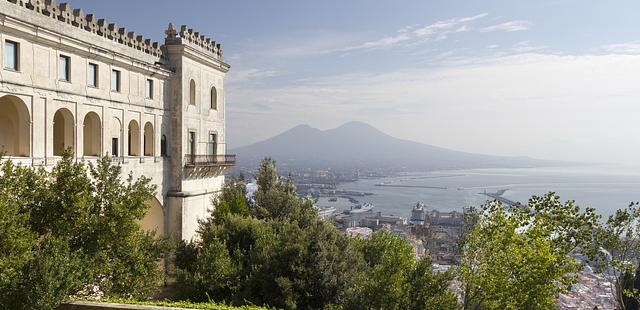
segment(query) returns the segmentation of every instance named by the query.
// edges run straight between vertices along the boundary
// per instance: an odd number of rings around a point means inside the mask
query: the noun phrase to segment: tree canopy
[[[559,197],[553,193],[538,197],[531,197],[528,206],[519,206],[508,208],[498,201],[488,203],[471,216],[475,223],[464,239],[462,261],[458,271],[463,293],[463,309],[552,309],[556,306],[559,293],[567,291],[570,286],[576,282],[576,274],[583,267],[576,255],[594,253],[594,233],[598,227],[598,218],[593,209],[580,210],[573,201],[561,202]]]
[[[121,167],[112,165],[109,158],[101,158],[95,165],[72,161],[71,153],[66,153],[50,172],[42,168],[25,167],[13,164],[10,160],[2,160],[0,174],[0,304],[9,305],[11,309],[52,309],[71,295],[92,295],[98,293],[104,296],[145,298],[151,295],[158,289],[162,279],[162,271],[157,264],[165,249],[165,242],[155,237],[154,233],[142,231],[138,223],[144,216],[148,208],[147,201],[152,198],[155,190],[146,177],[134,180],[130,174],[125,181],[121,180]]]
[[[258,189],[254,196],[246,198],[244,180],[228,181],[213,203],[212,217],[201,224],[198,241],[182,245],[177,252],[176,261],[179,287],[183,290],[183,297],[198,300],[214,299],[239,305],[248,303],[290,309],[320,309],[324,308],[357,309],[383,308],[388,309],[426,309],[456,308],[457,304],[455,297],[448,289],[452,274],[434,274],[429,260],[418,262],[409,245],[402,239],[387,232],[376,233],[371,240],[347,238],[330,223],[320,218],[311,201],[296,196],[292,179],[279,177],[274,160],[266,159],[261,165],[256,178]]]

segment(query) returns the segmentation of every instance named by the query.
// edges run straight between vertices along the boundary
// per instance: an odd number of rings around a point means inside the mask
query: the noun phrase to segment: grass
[[[265,310],[269,308],[254,306],[242,306],[238,307],[227,305],[222,303],[208,302],[175,301],[164,300],[158,301],[143,301],[131,299],[117,298],[104,298],[99,300],[89,299],[79,299],[79,301],[87,301],[102,302],[115,303],[139,305],[160,306],[182,308],[210,310]]]

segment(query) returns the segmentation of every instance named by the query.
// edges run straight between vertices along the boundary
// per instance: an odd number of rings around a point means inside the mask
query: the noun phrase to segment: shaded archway
[[[8,95],[0,98],[0,151],[4,151],[6,156],[22,156],[26,157],[30,156],[30,116],[26,104],[18,97]]]
[[[143,143],[144,147],[144,155],[147,156],[153,156],[154,154],[154,143],[153,126],[151,122],[147,122],[144,127],[144,139]]]
[[[99,117],[97,113],[93,112],[86,113],[83,123],[83,156],[100,156],[101,152],[101,122]]]
[[[196,105],[196,85],[194,80],[192,79],[190,82],[190,88],[189,95],[190,93],[189,100],[189,104],[192,105]]]
[[[162,206],[160,202],[155,197],[145,202],[150,206],[142,220],[139,221],[139,224],[143,230],[151,231],[155,231],[157,236],[164,236],[164,211]]]
[[[136,120],[131,120],[128,126],[128,156],[140,156],[140,128]]]
[[[75,152],[74,145],[74,118],[72,113],[68,109],[64,108],[59,108],[54,115],[53,124],[53,150],[55,156],[61,156],[66,149],[70,149]]]

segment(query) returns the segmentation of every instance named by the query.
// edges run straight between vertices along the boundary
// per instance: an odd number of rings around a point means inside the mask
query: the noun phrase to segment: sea
[[[372,195],[354,198],[363,203],[369,202],[375,206],[373,211],[389,215],[409,217],[412,207],[419,201],[424,202],[428,208],[443,211],[461,210],[469,206],[481,206],[490,198],[482,194],[486,191],[494,193],[501,190],[505,190],[503,197],[519,202],[526,203],[531,196],[554,192],[560,196],[563,201],[574,200],[580,207],[592,207],[605,218],[613,214],[615,210],[627,207],[631,202],[640,201],[640,167],[633,167],[617,165],[591,165],[572,167],[510,168],[475,169],[438,171],[418,173],[409,173],[391,177],[364,179],[339,184],[337,189],[372,193]],[[331,202],[328,197],[322,197],[316,204],[321,207],[334,207],[339,211],[349,209],[352,204],[346,199],[340,198]]]

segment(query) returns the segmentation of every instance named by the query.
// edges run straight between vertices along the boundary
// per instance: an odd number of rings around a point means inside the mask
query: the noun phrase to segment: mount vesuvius
[[[333,129],[321,130],[305,125],[300,125],[266,140],[231,150],[231,152],[237,154],[239,166],[246,167],[256,166],[264,157],[270,157],[276,160],[279,165],[295,168],[336,169],[375,169],[379,168],[406,171],[418,171],[502,167],[506,168],[523,167],[557,166],[570,164],[565,162],[535,159],[527,157],[511,157],[486,155],[461,152],[393,137],[365,123],[359,122],[350,122]]]

